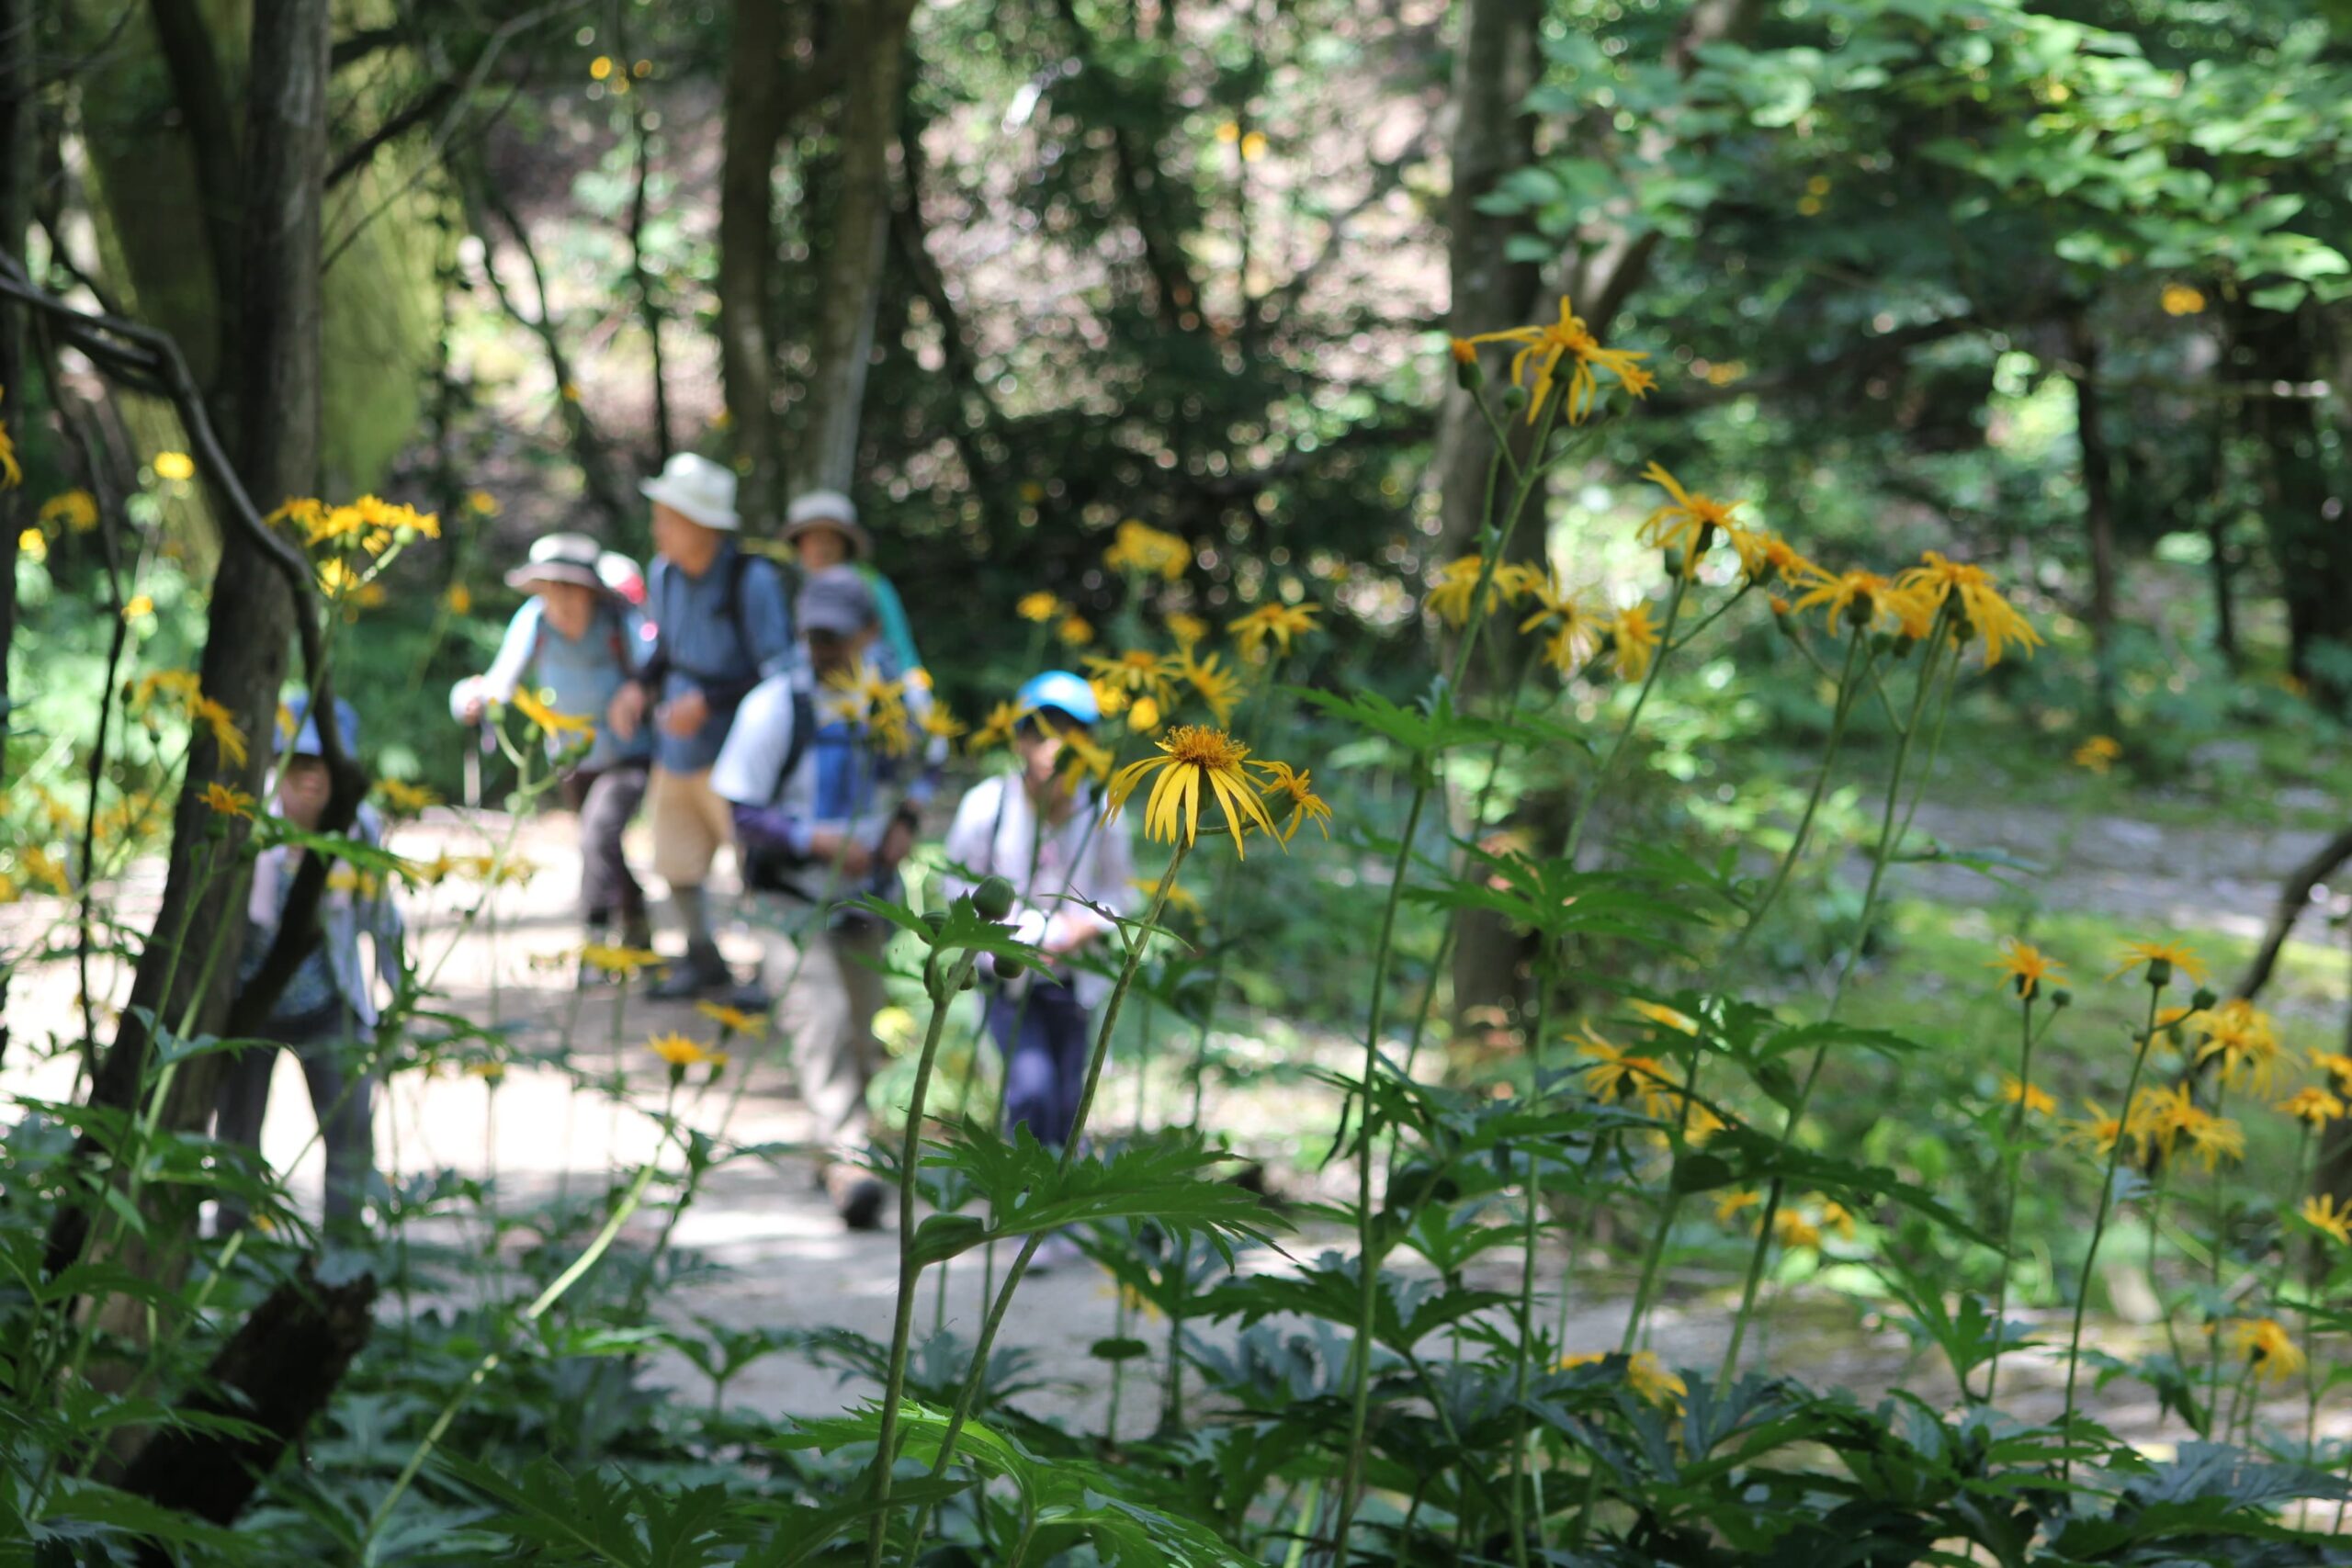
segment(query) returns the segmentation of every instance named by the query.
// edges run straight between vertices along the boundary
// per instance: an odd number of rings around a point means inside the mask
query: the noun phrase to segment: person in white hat
[[[880,650],[888,654],[885,672],[897,676],[916,676],[923,670],[901,599],[888,579],[872,564],[873,538],[860,524],[854,504],[840,491],[822,490],[804,493],[789,504],[784,538],[794,549],[805,581],[831,567],[851,563],[867,585],[876,613]]]
[[[506,574],[507,584],[530,595],[510,622],[497,654],[486,673],[459,682],[451,694],[452,716],[468,725],[479,722],[489,704],[510,702],[526,674],[553,711],[596,721],[592,747],[560,780],[566,806],[578,814],[582,866],[582,913],[587,942],[646,949],[651,941],[645,893],[627,863],[622,834],[647,793],[653,742],[642,727],[624,739],[608,716],[616,694],[636,675],[650,650],[650,626],[612,581],[615,563],[635,570],[585,534],[560,532],[534,542],[527,563]],[[570,739],[549,735],[549,753],[566,751]]]
[[[614,697],[609,715],[619,735],[631,736],[650,712],[655,736],[650,794],[655,869],[667,884],[687,942],[684,958],[651,987],[654,996],[674,998],[731,990],[734,981],[714,941],[704,886],[716,852],[733,835],[729,807],[710,790],[709,774],[741,702],[763,679],[789,671],[797,660],[783,576],[777,565],[746,552],[738,542],[734,473],[703,457],[681,453],[639,489],[651,502],[656,551],[649,582],[649,608],[659,633],[647,666]]]

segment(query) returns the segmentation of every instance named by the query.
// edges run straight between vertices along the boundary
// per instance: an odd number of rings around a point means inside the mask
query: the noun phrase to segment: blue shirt
[[[546,689],[548,705],[557,713],[592,719],[595,725],[594,743],[578,766],[584,771],[601,771],[627,761],[642,761],[652,754],[653,738],[644,725],[627,741],[616,736],[605,718],[617,688],[640,668],[650,649],[644,619],[615,596],[605,596],[581,639],[567,638],[545,619],[543,600],[534,595],[514,614],[483,684],[484,694],[509,701],[527,669],[533,684]],[[550,735],[548,751],[559,752],[573,742]]]
[[[655,761],[663,769],[683,774],[710,768],[724,743],[737,706],[761,680],[789,671],[797,659],[781,571],[774,562],[755,556],[744,562],[739,592],[733,592],[741,545],[729,537],[700,577],[690,577],[665,558],[656,558],[651,570],[648,606],[659,628],[660,657],[664,668],[656,703],[700,690],[711,710],[703,726],[690,738],[671,737],[651,716]]]

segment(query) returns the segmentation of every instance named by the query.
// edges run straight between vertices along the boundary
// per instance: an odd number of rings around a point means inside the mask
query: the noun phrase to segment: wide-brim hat
[[[600,590],[606,587],[599,570],[602,547],[591,536],[575,533],[557,533],[540,537],[531,547],[527,563],[506,573],[505,581],[509,587],[525,592],[538,584],[562,582]]]
[[[723,532],[737,532],[741,520],[735,509],[737,478],[730,469],[690,452],[674,454],[658,476],[639,482],[640,492],[650,501],[665,505],[699,525]]]
[[[864,560],[872,555],[872,538],[858,522],[854,504],[840,491],[826,490],[808,492],[790,502],[782,536],[786,545],[816,528],[830,527],[841,533],[849,543],[852,558]]]

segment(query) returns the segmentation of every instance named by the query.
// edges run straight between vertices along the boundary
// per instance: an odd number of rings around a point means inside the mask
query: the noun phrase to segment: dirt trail
[[[887,1339],[897,1270],[895,1235],[845,1233],[795,1157],[770,1167],[744,1161],[719,1171],[677,1228],[674,1243],[718,1267],[661,1304],[676,1322],[704,1318],[730,1328],[844,1326]],[[379,1167],[398,1176],[447,1168],[468,1176],[494,1175],[502,1206],[513,1213],[564,1190],[587,1195],[650,1155],[656,1141],[649,1115],[620,1113],[549,1068],[519,1065],[494,1092],[474,1077],[408,1073],[396,1077],[378,1114]],[[523,825],[514,848],[539,869],[526,885],[498,889],[487,916],[461,932],[457,912],[480,891],[446,887],[410,905],[413,945],[452,1011],[514,1026],[514,1047],[524,1056],[552,1044],[572,1005],[569,972],[532,962],[577,941],[569,908],[578,873],[568,817]],[[2073,835],[2063,884],[2073,894],[2137,910],[2176,900],[2184,927],[2261,918],[2264,878],[2305,852],[2297,834],[2186,836],[2110,818]],[[1114,1332],[1116,1304],[1104,1275],[1086,1264],[1027,1280],[1001,1338],[1030,1354],[1044,1388],[1025,1407],[1098,1431],[1107,1418],[1109,1375],[1087,1347]],[[1858,1329],[1845,1302],[1793,1297],[1776,1311],[1762,1341],[1774,1367],[1870,1399],[1899,1383],[1932,1391],[1938,1376],[1893,1329]],[[70,1060],[34,1061],[40,1035],[75,1033],[74,965],[51,962],[17,975],[9,1005],[18,1043],[0,1077],[0,1091],[59,1097],[74,1087]],[[627,1000],[604,991],[582,1006],[576,1032],[594,1062],[616,1032],[639,1111],[659,1106],[662,1069],[641,1047],[649,1033],[673,1028],[707,1042],[717,1029],[684,1005]],[[787,1354],[756,1362],[729,1386],[728,1403],[771,1415],[830,1413],[865,1390]],[[2063,824],[2006,808],[1928,807],[1919,827],[1954,845],[2046,855]],[[1712,1366],[1723,1346],[1729,1280],[1696,1281],[1657,1316],[1655,1345],[1672,1365]],[[728,1138],[746,1144],[800,1142],[807,1123],[784,1069],[773,1060],[755,1062]],[[282,1059],[273,1085],[265,1151],[283,1168],[311,1137],[313,1122],[298,1072]],[[1157,1416],[1166,1325],[1141,1322],[1127,1330],[1151,1346],[1150,1371],[1129,1373],[1119,1426],[1128,1437],[1149,1430]],[[480,830],[439,814],[394,834],[393,848],[413,858],[482,849]],[[980,1260],[967,1257],[947,1271],[943,1322],[968,1341],[983,1315]],[[1211,1088],[1205,1124],[1244,1129],[1332,1107],[1273,1104]],[[1613,1347],[1623,1307],[1604,1299],[1571,1303],[1566,1344]],[[2054,1370],[2021,1357],[2006,1402],[2023,1414],[2056,1414]],[[1913,867],[1905,893],[1986,902],[1993,893],[1973,873]],[[708,1382],[683,1357],[663,1353],[650,1374],[693,1400],[709,1397]],[[2166,1430],[2151,1401],[2107,1404],[2119,1428],[2154,1438]],[[45,912],[32,901],[0,911],[0,951],[17,946]],[[151,867],[122,888],[118,914],[136,924],[158,895]],[[688,1122],[717,1134],[727,1088],[686,1107]],[[293,1189],[305,1204],[317,1203],[320,1162],[314,1150],[294,1169]],[[1307,1232],[1285,1243],[1298,1256],[1347,1246],[1347,1235]],[[101,964],[93,990],[119,997],[129,977]],[[660,1226],[658,1212],[633,1222],[624,1240],[648,1245]],[[936,1296],[926,1280],[917,1330],[932,1327]],[[2244,897],[2225,892],[2222,868],[2245,877]],[[1546,1292],[1561,1280],[1564,1258],[1545,1260]],[[727,942],[746,965],[754,949],[741,936]],[[2152,881],[2148,866],[2159,858],[2172,875]],[[1260,1255],[1250,1267],[1283,1267],[1279,1255]],[[1966,876],[1969,886],[1939,887],[1945,876]]]

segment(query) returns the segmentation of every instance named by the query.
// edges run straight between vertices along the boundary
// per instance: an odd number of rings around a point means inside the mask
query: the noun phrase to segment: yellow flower
[[[618,945],[591,943],[582,947],[579,956],[582,962],[606,975],[629,977],[662,962],[659,954],[650,951]]]
[[[0,489],[12,489],[22,485],[23,473],[16,450],[13,435],[8,431],[4,422],[0,422]]]
[[[935,705],[925,709],[920,722],[922,729],[927,734],[940,739],[953,741],[966,735],[969,728],[959,720],[943,705]]]
[[[1626,1003],[1628,1010],[1657,1025],[1693,1037],[1700,1032],[1697,1021],[1674,1009],[1639,998],[1629,998]]]
[[[1642,477],[1665,489],[1672,499],[1651,513],[1637,531],[1638,541],[1662,550],[1682,550],[1681,573],[1687,578],[1694,573],[1699,560],[1713,542],[1714,531],[1731,529],[1730,513],[1745,502],[1719,502],[1704,493],[1687,491],[1663,466],[1652,460]]]
[[[85,532],[96,527],[99,518],[96,499],[89,491],[76,488],[61,492],[44,502],[37,516],[42,525],[61,523],[77,532]]]
[[[248,758],[246,739],[226,708],[220,703],[199,693],[191,703],[191,718],[209,727],[217,749],[222,758],[232,765],[243,766]]]
[[[1602,629],[1577,601],[1573,593],[1561,583],[1555,572],[1548,570],[1528,589],[1535,607],[1520,624],[1519,629],[1523,635],[1547,626],[1551,627],[1543,650],[1544,660],[1564,677],[1575,674],[1589,660],[1599,645]]]
[[[1450,626],[1461,627],[1469,617],[1482,569],[1482,557],[1469,554],[1448,563],[1439,570],[1438,578],[1426,595],[1426,606]],[[1483,614],[1490,615],[1506,603],[1516,603],[1522,591],[1521,577],[1498,566],[1490,576],[1485,595]]]
[[[45,562],[48,553],[47,540],[39,527],[31,527],[21,530],[17,539],[18,551],[23,558],[36,564]]]
[[[437,803],[438,796],[430,788],[399,780],[387,778],[379,781],[375,790],[394,812],[406,815],[414,815]]]
[[[1809,1248],[1819,1249],[1823,1235],[1815,1222],[1792,1209],[1782,1209],[1774,1216],[1774,1237],[1786,1249]]]
[[[1181,649],[1189,650],[1206,638],[1211,629],[1206,622],[1197,616],[1182,612],[1171,612],[1163,616],[1164,624]]]
[[[1178,662],[1178,672],[1221,727],[1229,723],[1241,695],[1241,681],[1238,674],[1223,668],[1216,654],[1200,655],[1188,648]]]
[[[1067,607],[1057,596],[1046,591],[1035,591],[1025,595],[1016,603],[1016,612],[1023,619],[1037,624],[1046,624],[1067,614]]]
[[[1760,583],[1768,574],[1776,574],[1784,583],[1796,583],[1807,577],[1819,574],[1820,570],[1775,533],[1727,524],[1723,525],[1740,560],[1743,575],[1750,583]]]
[[[254,798],[232,786],[215,781],[207,784],[202,798],[205,805],[217,814],[251,819],[254,813]]]
[[[612,73],[615,63],[608,56],[599,55],[591,61],[588,70],[592,79],[600,82],[608,78]]]
[[[2004,1073],[1999,1098],[2001,1103],[2014,1105],[2021,1102],[2028,1112],[2050,1116],[2055,1113],[2056,1103],[2053,1098],[2040,1087],[2025,1083],[2014,1075]]]
[[[444,604],[450,614],[461,616],[469,615],[472,607],[472,599],[469,588],[464,583],[454,583],[445,592]]]
[[[1614,668],[1621,680],[1638,681],[1646,675],[1660,642],[1658,628],[1652,623],[1647,604],[1638,604],[1616,612],[1610,626]]]
[[[1291,653],[1293,637],[1316,630],[1315,618],[1320,607],[1313,604],[1292,605],[1270,603],[1228,622],[1227,626],[1245,657],[1254,660],[1261,658],[1267,642],[1271,637],[1283,657]]]
[[[2160,972],[2168,982],[2170,972],[2177,969],[2200,983],[2208,977],[2207,965],[2194,952],[2179,942],[2136,942],[2126,944],[2122,951],[2123,961],[2108,977],[2119,977],[2134,968],[2144,965],[2149,969],[2152,985]]]
[[[675,1070],[682,1071],[687,1067],[707,1064],[722,1068],[729,1060],[728,1054],[710,1050],[680,1034],[673,1032],[652,1037],[648,1043],[650,1049]]]
[[[2112,738],[2102,734],[2090,736],[2072,753],[2072,760],[2077,765],[2096,774],[2106,775],[2123,751],[2120,743]]]
[[[2088,1115],[2083,1120],[2063,1123],[2066,1140],[2078,1145],[2093,1155],[2103,1156],[2110,1154],[2118,1141],[2129,1132],[2123,1117],[2108,1114],[2097,1102],[2086,1100],[2083,1102]]]
[[[1169,887],[1165,908],[1188,914],[1195,918],[1201,917],[1204,911],[1198,897],[1180,884]],[[1148,901],[1158,898],[1162,879],[1133,879],[1129,885]]]
[[[2343,1100],[2323,1089],[2307,1086],[2277,1105],[2280,1111],[2314,1131],[2322,1129],[2330,1122],[2343,1118],[2346,1109]]]
[[[723,1029],[736,1033],[755,1034],[763,1032],[765,1021],[762,1016],[709,1001],[700,1001],[695,1004],[695,1011],[718,1023]]]
[[[1191,544],[1177,535],[1158,530],[1136,519],[1126,519],[1118,525],[1114,544],[1103,553],[1102,563],[1113,570],[1159,576],[1170,582],[1181,579],[1194,558]]]
[[[1985,965],[2005,971],[2020,998],[2030,1000],[2038,995],[2043,979],[2058,979],[2064,965],[2050,958],[2034,946],[2017,938],[2005,938],[2002,956]]]
[[[1639,1101],[1644,1113],[1657,1119],[1668,1119],[1674,1114],[1675,1101],[1670,1096],[1667,1066],[1655,1057],[1625,1053],[1596,1033],[1587,1024],[1581,1031],[1585,1041],[1577,1047],[1580,1055],[1596,1058],[1594,1064],[1583,1070],[1583,1083],[1587,1092],[1604,1103],[1622,1103],[1631,1100]]]
[[[1278,807],[1287,805],[1291,812],[1279,835],[1286,845],[1304,820],[1314,820],[1328,841],[1330,813],[1327,804],[1312,792],[1309,773],[1294,770],[1287,762],[1271,761],[1253,765],[1266,774],[1263,791],[1266,800]]]
[[[469,1063],[464,1070],[467,1075],[477,1077],[492,1087],[495,1087],[502,1082],[507,1069],[503,1062],[484,1060]]]
[[[1238,855],[1247,858],[1242,835],[1251,822],[1272,836],[1276,830],[1244,769],[1250,749],[1223,731],[1202,727],[1180,725],[1156,742],[1163,756],[1146,759],[1120,770],[1109,782],[1108,815],[1114,818],[1144,778],[1157,773],[1146,809],[1146,835],[1153,840],[1190,845],[1195,840],[1204,786],[1222,813]]]
[[[2337,1053],[2312,1050],[2306,1052],[2312,1066],[2328,1076],[2332,1087],[2340,1096],[2352,1097],[2352,1056]]]
[[[591,718],[556,713],[537,694],[527,688],[518,688],[510,699],[513,706],[547,736],[560,739],[567,736],[594,736],[594,725]]]
[[[1667,1369],[1656,1353],[1645,1349],[1633,1352],[1627,1359],[1625,1382],[1638,1399],[1661,1408],[1679,1411],[1689,1391],[1684,1379]],[[1607,1352],[1592,1351],[1563,1355],[1555,1364],[1555,1370],[1567,1371],[1582,1366],[1604,1363],[1609,1358]]]
[[[1924,636],[1932,619],[1933,606],[1916,591],[1903,589],[1880,574],[1858,570],[1834,574],[1816,567],[1804,581],[1811,587],[1795,601],[1792,609],[1799,613],[1817,605],[1826,608],[1827,625],[1834,634],[1842,622],[1858,632],[1883,623],[1913,637]]]
[[[1181,671],[1177,660],[1143,649],[1128,649],[1111,656],[1089,655],[1082,660],[1095,681],[1131,698],[1148,695],[1164,705],[1174,702],[1170,679]]]
[[[2168,316],[2179,317],[2201,313],[2206,308],[2206,297],[2194,287],[2178,283],[2167,283],[2160,293],[2160,306]]]
[[[122,606],[121,615],[126,621],[153,616],[155,610],[154,603],[151,595],[142,593],[134,596]]]
[[[2301,1371],[2306,1359],[2287,1328],[2273,1317],[2233,1319],[2230,1327],[2230,1341],[2233,1351],[2246,1362],[2258,1381],[2284,1382]]]
[[[466,503],[469,510],[478,516],[493,517],[501,513],[501,504],[497,498],[486,490],[477,489],[469,492],[466,498]]]
[[[1562,296],[1556,321],[1474,335],[1469,343],[1508,342],[1524,344],[1510,364],[1510,380],[1530,388],[1528,420],[1532,423],[1551,392],[1561,361],[1572,360],[1566,411],[1570,424],[1581,423],[1590,409],[1599,387],[1595,370],[1609,373],[1623,390],[1639,399],[1655,384],[1655,377],[1636,365],[1646,354],[1605,348],[1592,335],[1582,320],[1573,314],[1569,297]]]
[[[1057,637],[1064,646],[1074,649],[1084,646],[1092,640],[1094,634],[1093,626],[1082,616],[1073,612],[1064,616],[1057,631]]]
[[[1164,722],[1159,704],[1150,696],[1136,698],[1126,713],[1126,725],[1131,733],[1148,736],[1157,731]]]
[[[2204,1038],[2195,1055],[2199,1063],[2219,1058],[2222,1081],[2232,1087],[2246,1087],[2266,1097],[2273,1091],[2282,1050],[2270,1016],[2242,997],[2222,1004],[2204,1016]]]
[[[1465,366],[1475,364],[1478,357],[1478,347],[1469,340],[1458,337],[1450,337],[1448,344],[1449,354],[1455,364]]]
[[[2213,1172],[2222,1158],[2242,1162],[2245,1151],[2243,1129],[2236,1122],[2214,1115],[2192,1104],[2188,1085],[2182,1084],[2170,1095],[2158,1096],[2152,1111],[2152,1134],[2169,1156],[2177,1138],[2187,1138],[2191,1155],[2200,1159],[2207,1173]]]
[[[1823,1199],[1819,1223],[1825,1228],[1836,1230],[1842,1239],[1849,1241],[1855,1239],[1857,1229],[1857,1217],[1837,1201]]]
[[[1062,749],[1057,767],[1085,773],[1098,781],[1108,778],[1116,758],[1111,750],[1095,741],[1083,729],[1069,729],[1061,733]]]
[[[967,755],[977,755],[1009,743],[1023,714],[1015,703],[1004,701],[997,704],[978,729],[972,732],[966,743]]]
[[[2352,1201],[2339,1205],[2332,1194],[2312,1194],[2304,1200],[2298,1212],[2303,1222],[2344,1246],[2352,1246]]]
[[[2030,653],[2042,642],[2025,617],[1998,594],[1986,572],[1976,566],[1951,561],[1937,551],[1923,551],[1923,565],[1900,572],[1895,580],[1898,589],[1921,595],[1929,604],[1939,609],[1956,593],[1966,626],[1983,640],[1988,668],[1998,663],[2007,646],[2013,643]]]
[[[193,461],[186,453],[175,451],[164,451],[155,454],[152,461],[153,470],[159,479],[174,481],[187,481],[194,477],[196,470]]]
[[[1240,156],[1245,163],[1254,163],[1263,158],[1269,149],[1269,140],[1262,132],[1252,130],[1243,135],[1239,143]]]
[[[1742,1212],[1761,1205],[1762,1194],[1754,1189],[1731,1189],[1715,1198],[1713,1206],[1716,1222],[1728,1228]]]

